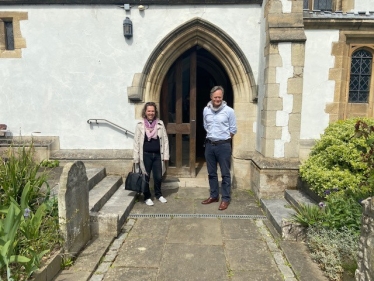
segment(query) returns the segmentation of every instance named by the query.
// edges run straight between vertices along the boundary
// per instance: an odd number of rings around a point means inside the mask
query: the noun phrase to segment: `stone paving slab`
[[[259,233],[258,228],[253,220],[239,219],[235,220],[231,219],[222,219],[223,232],[223,236],[225,240],[228,239],[232,240],[235,239],[240,239],[244,240],[253,239],[258,239],[256,240],[262,239],[262,235]]]
[[[208,245],[222,245],[223,241],[221,231],[221,221],[216,218],[175,218],[171,220],[168,236],[168,243],[176,243]]]
[[[144,280],[150,281],[157,280],[158,268],[141,268],[133,267],[135,268],[123,267],[115,267],[110,269],[103,280],[108,281],[120,280],[133,281],[146,281]]]
[[[266,243],[261,240],[225,240],[225,246],[228,259],[230,263],[230,267],[233,271],[254,270],[259,270],[265,272],[269,270],[276,270],[276,265],[274,260],[271,254],[267,249]]]
[[[131,267],[156,268],[160,267],[161,258],[162,258],[165,239],[163,238],[157,238],[153,239],[149,237],[131,237],[129,235],[125,242],[119,250],[118,255],[112,266],[113,267],[124,267],[122,266]]]
[[[157,219],[153,218],[145,218],[137,220],[137,222],[129,233],[128,237],[132,238],[133,237],[146,237],[151,238],[153,239],[158,238],[162,239],[168,235],[168,231],[170,227],[170,219],[158,218]]]
[[[157,200],[153,200],[155,206],[148,206],[144,203],[142,195],[138,203],[134,207],[131,212],[131,214],[173,214],[188,213],[192,214],[194,211],[194,199],[188,199],[182,200],[178,199],[172,200],[168,195],[164,197],[169,201],[166,203],[162,203]]]
[[[194,280],[198,281],[205,280],[229,280],[226,264],[226,259],[222,244],[218,246],[210,245],[196,245],[192,246],[187,244],[167,244],[164,250],[164,253],[160,270],[157,280],[172,281],[178,280],[179,281],[185,281]]]

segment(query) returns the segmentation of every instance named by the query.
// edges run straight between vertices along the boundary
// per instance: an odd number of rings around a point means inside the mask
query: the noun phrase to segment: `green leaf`
[[[19,263],[27,263],[31,260],[30,259],[24,256],[18,255],[14,255],[10,257],[10,263],[16,262]]]

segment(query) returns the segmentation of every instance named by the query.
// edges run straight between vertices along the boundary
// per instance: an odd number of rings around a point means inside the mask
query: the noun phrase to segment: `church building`
[[[204,145],[205,134],[202,118],[203,109],[210,99],[210,89],[219,84],[225,89],[224,100],[235,110],[238,131],[233,140],[232,166],[233,186],[239,188],[251,188],[259,198],[277,196],[286,188],[296,188],[299,164],[307,158],[312,146],[331,122],[357,116],[373,117],[374,89],[373,57],[374,53],[374,0],[135,0],[122,2],[115,0],[0,0],[0,123],[7,125],[0,139],[33,138],[50,143],[48,157],[69,160],[69,157],[86,161],[101,160],[109,171],[127,174],[132,164],[133,133],[145,102],[156,102],[162,119],[167,127],[171,152],[168,175],[194,178],[204,162]]]

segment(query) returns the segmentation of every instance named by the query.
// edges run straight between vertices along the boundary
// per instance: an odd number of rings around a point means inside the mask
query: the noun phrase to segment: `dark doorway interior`
[[[160,103],[161,117],[166,124],[169,136],[169,141],[171,145],[171,153],[170,166],[178,159],[174,156],[182,152],[182,165],[179,169],[188,166],[192,159],[199,163],[204,161],[204,148],[203,146],[206,135],[203,125],[203,109],[210,100],[210,92],[211,88],[217,85],[221,85],[225,90],[224,99],[229,106],[233,107],[233,95],[232,86],[228,76],[221,63],[208,51],[198,46],[195,46],[181,55],[170,68],[163,84]],[[182,134],[182,140],[181,151],[178,150],[178,135]],[[195,143],[195,147],[191,145],[191,137]],[[177,168],[176,174],[180,173]]]
[[[225,90],[224,99],[230,107],[233,107],[233,93],[231,84],[227,74],[220,62],[209,52],[202,48],[198,48],[197,53],[197,76],[196,111],[196,160],[204,158],[204,150],[203,145],[206,134],[203,125],[203,109],[210,100],[210,90],[217,85],[221,85]]]

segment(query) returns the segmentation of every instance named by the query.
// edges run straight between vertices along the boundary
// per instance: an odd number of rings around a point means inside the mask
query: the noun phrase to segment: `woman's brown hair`
[[[157,119],[158,117],[158,112],[156,104],[153,102],[149,102],[145,103],[144,107],[143,107],[141,115],[142,115],[142,118],[146,118],[146,113],[145,115],[148,106],[153,106],[155,110],[155,117],[153,118]]]

